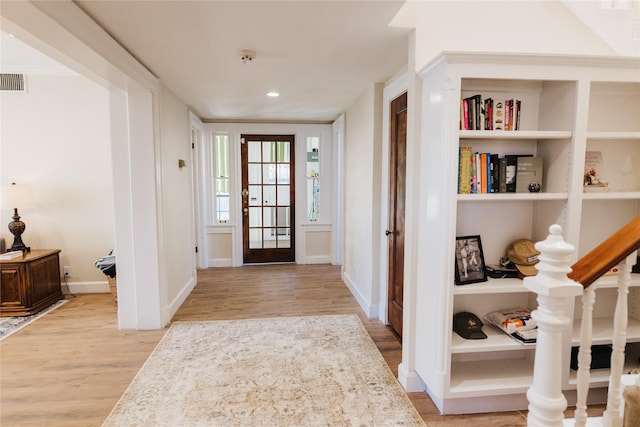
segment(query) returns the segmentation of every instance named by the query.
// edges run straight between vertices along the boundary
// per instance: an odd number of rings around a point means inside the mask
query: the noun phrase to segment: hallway
[[[164,333],[164,330],[148,331],[122,331],[117,329],[116,306],[109,294],[86,294],[70,298],[68,303],[0,343],[0,408],[0,426],[99,426],[117,401]],[[401,359],[401,346],[392,331],[377,320],[367,319],[341,279],[339,266],[281,264],[198,270],[198,284],[174,317],[174,321],[230,319],[354,313],[358,315],[395,375]],[[525,417],[520,412],[449,416],[440,415],[425,393],[408,393],[411,400],[429,427],[448,426],[526,426]]]

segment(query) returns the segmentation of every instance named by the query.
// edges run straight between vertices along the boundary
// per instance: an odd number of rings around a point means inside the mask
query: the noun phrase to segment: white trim
[[[344,215],[343,208],[344,160],[344,147],[345,117],[343,113],[340,117],[333,122],[332,127],[332,155],[333,177],[333,207],[332,212],[333,234],[331,245],[331,263],[334,265],[342,265],[344,239],[342,227]]]
[[[409,371],[404,363],[400,363],[398,366],[398,379],[400,383],[407,392],[421,392],[426,390],[426,386],[415,370],[409,372]]]
[[[70,282],[64,283],[63,281],[61,286],[64,294],[67,290],[71,294],[80,294],[103,293],[109,293],[110,291],[108,281],[91,281],[87,282]]]
[[[204,200],[203,196],[204,192],[205,184],[203,180],[202,170],[204,170],[204,140],[205,136],[203,122],[191,111],[189,111],[191,133],[195,130],[199,133],[199,138],[191,152],[192,156],[192,163],[194,166],[192,174],[194,201],[193,214],[194,212],[195,242],[198,252],[196,255],[196,268],[201,268],[206,266],[207,261],[207,251],[204,212]],[[192,144],[195,141],[191,140]]]
[[[163,317],[167,316],[172,317],[177,311],[187,298],[194,288],[196,283],[196,279],[192,277],[183,287],[173,300],[162,310],[164,310]]]
[[[329,255],[316,255],[312,256],[306,256],[305,259],[305,264],[327,264],[331,263],[331,256]]]
[[[378,309],[378,304],[372,304],[368,303],[353,281],[346,272],[342,271],[342,279],[364,312],[367,317],[371,319],[377,318],[379,307]]]
[[[231,258],[216,258],[214,259],[208,259],[207,263],[207,267],[233,267],[233,259]]]

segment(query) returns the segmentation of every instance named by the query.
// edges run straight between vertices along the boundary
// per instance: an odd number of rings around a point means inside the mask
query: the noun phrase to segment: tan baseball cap
[[[535,266],[539,261],[538,256],[540,252],[536,250],[532,241],[527,239],[518,239],[510,244],[507,250],[507,257],[524,276],[535,276],[538,271]]]

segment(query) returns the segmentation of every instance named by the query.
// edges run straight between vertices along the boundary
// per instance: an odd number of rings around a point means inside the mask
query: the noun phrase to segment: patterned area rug
[[[68,300],[65,299],[58,301],[47,308],[35,314],[27,316],[21,316],[0,318],[0,341],[6,338],[43,316],[68,302]]]
[[[422,420],[390,370],[357,316],[353,315],[194,322],[175,322],[169,329],[102,426],[359,426],[425,426]]]

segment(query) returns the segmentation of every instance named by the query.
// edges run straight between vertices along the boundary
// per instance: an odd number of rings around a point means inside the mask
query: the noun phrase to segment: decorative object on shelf
[[[455,260],[456,258],[455,279],[456,285],[464,285],[474,283],[487,281],[487,275],[485,269],[485,262],[481,243],[481,239],[479,235],[473,235],[469,236],[456,237]]]
[[[486,339],[487,335],[482,330],[483,323],[476,315],[470,312],[459,312],[453,316],[453,329],[457,334],[466,339]]]
[[[536,193],[541,191],[543,180],[543,157],[536,157],[522,156],[517,159],[516,180],[516,192],[521,193],[525,193],[529,192]]]
[[[14,209],[13,221],[10,222],[8,226],[9,231],[14,235],[14,241],[11,247],[6,251],[11,252],[16,251],[29,252],[31,249],[24,244],[21,237],[26,228],[25,222],[21,221],[18,211],[19,208],[24,209],[32,208],[35,206],[33,194],[31,187],[27,185],[17,185],[14,181],[11,185],[3,187],[2,206],[5,209]]]
[[[583,184],[584,188],[584,192],[609,192],[609,186],[605,171],[602,153],[601,151],[586,151],[585,156],[584,179]]]
[[[521,344],[532,344],[536,342],[537,336],[537,322],[532,318],[530,310],[523,308],[512,308],[510,309],[500,310],[489,313],[485,316],[485,320],[505,333]]]
[[[534,247],[534,243],[528,239],[518,239],[510,244],[507,250],[507,257],[515,266],[523,276],[535,276],[538,272],[535,266],[539,261],[538,257],[541,253]]]
[[[519,273],[517,269],[511,264],[511,267],[507,267],[500,265],[494,264],[490,264],[486,266],[486,270],[489,277],[494,278],[517,278]]]

